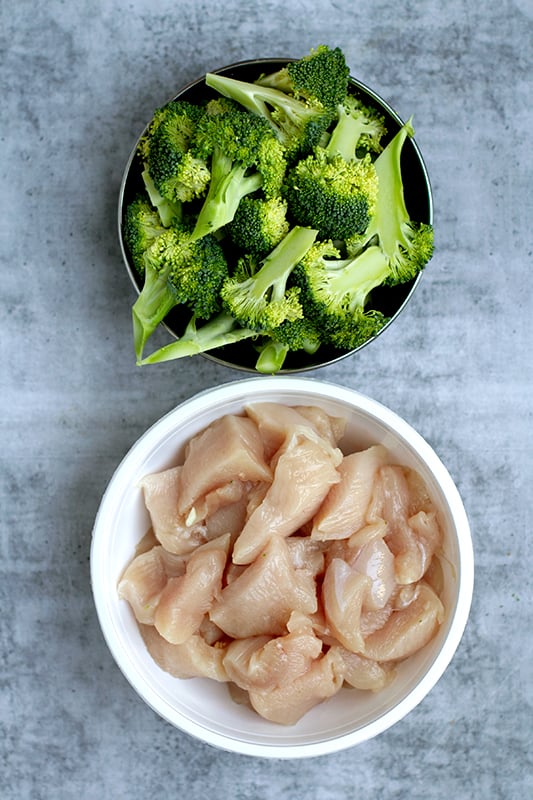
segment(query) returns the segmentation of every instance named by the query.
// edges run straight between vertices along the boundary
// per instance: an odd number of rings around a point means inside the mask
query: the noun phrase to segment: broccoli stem
[[[295,225],[271,253],[265,258],[259,271],[253,276],[254,282],[251,292],[252,296],[260,300],[272,286],[270,301],[281,301],[285,293],[287,280],[295,265],[299,263],[312,245],[317,235],[317,230]]]
[[[142,177],[147,194],[151,203],[158,211],[161,222],[164,227],[169,227],[173,221],[180,221],[182,218],[182,208],[179,202],[174,203],[165,198],[163,198],[157,189],[147,169],[142,172]]]
[[[132,308],[133,333],[136,358],[140,359],[147,341],[158,325],[176,304],[176,295],[167,279],[166,273],[157,273],[152,269],[147,269],[145,273],[145,283],[143,289]]]
[[[369,224],[366,234],[366,240],[370,241],[373,235],[378,234],[380,244],[385,253],[390,256],[396,251],[398,243],[409,251],[410,243],[405,235],[402,223],[408,220],[409,216],[405,202],[403,184],[401,173],[401,152],[406,139],[413,136],[414,132],[410,118],[402,127],[376,159],[375,164],[379,188],[375,213]]]
[[[270,339],[266,344],[261,347],[260,352],[255,365],[256,370],[263,374],[276,374],[282,367],[286,357],[290,349],[288,345]]]
[[[196,327],[196,319],[193,315],[182,336],[174,342],[164,346],[143,359],[137,361],[137,365],[145,365],[159,363],[195,355],[217,348],[257,336],[257,332],[239,326],[231,315],[222,312],[199,328]]]
[[[266,100],[270,101],[274,107],[281,105],[288,108],[297,103],[278,89],[258,85],[208,72],[206,76],[206,85],[214,89],[223,95],[239,103],[249,111],[263,117],[271,122],[271,112],[267,104]],[[271,123],[275,131],[277,127]]]
[[[328,262],[329,290],[332,294],[337,296],[342,303],[344,297],[349,299],[347,306],[352,313],[364,307],[370,291],[383,283],[390,273],[390,263],[379,246],[370,246],[354,259],[350,259]]]
[[[358,118],[354,115],[347,114],[342,105],[338,110],[339,116],[338,120],[333,130],[325,149],[329,157],[339,155],[346,161],[353,161],[356,157],[356,151],[357,145],[362,134],[366,133],[366,125],[363,117]]]
[[[212,174],[207,195],[198,215],[192,235],[193,241],[218,230],[233,220],[241,199],[262,187],[262,175],[258,172],[247,175],[247,168],[239,162],[235,163],[221,152],[219,148],[215,148],[212,159]]]

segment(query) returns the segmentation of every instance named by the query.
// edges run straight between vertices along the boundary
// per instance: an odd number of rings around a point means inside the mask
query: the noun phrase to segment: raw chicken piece
[[[166,552],[161,545],[156,545],[149,550],[135,556],[126,569],[118,585],[119,596],[128,601],[136,618],[140,623],[153,624],[157,605],[170,577],[176,577],[185,574],[185,561],[183,557],[174,556]]]
[[[427,512],[423,510],[408,518],[408,522],[409,526],[414,532],[423,551],[424,555],[423,563],[424,575],[428,568],[433,556],[442,544],[442,532],[438,522],[437,514],[435,510]]]
[[[300,429],[294,432],[277,453],[273,481],[262,502],[250,516],[235,544],[233,552],[233,562],[240,564],[250,563],[256,558],[272,535],[287,537],[299,530],[302,525],[313,517],[333,485],[339,481],[339,474],[336,468],[342,455],[339,450],[333,448],[307,430]]]
[[[360,621],[360,629],[363,639],[378,630],[382,628],[389,618],[392,612],[396,608],[395,603],[396,593],[395,598],[390,600],[388,604],[381,609],[369,611],[362,610]]]
[[[416,652],[431,640],[437,631],[444,617],[444,609],[441,601],[432,589],[424,582],[420,582],[416,588],[412,601],[404,608],[393,611],[384,626],[365,639],[363,653],[366,657],[378,661],[395,661],[404,659]]]
[[[383,539],[387,532],[387,525],[384,520],[379,518],[374,521],[366,524],[355,533],[348,539],[348,543],[349,547],[355,550],[364,546],[365,545],[378,539]]]
[[[155,613],[154,622],[159,633],[168,641],[174,644],[181,644],[198,631],[205,615],[209,610],[215,597],[220,593],[230,542],[230,535],[225,535],[202,546],[193,553],[188,560],[185,575],[170,579],[162,593]]]
[[[396,588],[394,557],[384,540],[379,538],[363,546],[358,552],[351,565],[354,569],[370,578],[371,582],[363,601],[363,609],[373,611],[384,608]]]
[[[316,659],[307,671],[290,683],[284,684],[278,688],[264,692],[256,691],[249,692],[250,701],[255,711],[268,720],[285,725],[293,725],[315,706],[336,694],[341,688],[343,684],[343,663],[334,650],[330,650],[327,654]]]
[[[215,601],[209,613],[210,618],[228,635],[234,638],[244,638],[262,635],[278,636],[286,633],[286,625],[293,610],[308,614],[313,613],[317,609],[316,589],[314,581],[304,570],[295,570],[292,565],[286,541],[278,536],[273,536],[254,562],[223,589],[220,598]]]
[[[395,570],[398,583],[405,584],[416,582],[422,578],[441,539],[441,535],[435,513],[418,512],[415,516],[408,519],[410,499],[409,489],[404,470],[398,466],[388,465],[381,468],[379,478],[381,485],[382,508],[380,513],[389,526],[385,540],[395,557]]]
[[[184,464],[178,478],[178,509],[180,513],[188,516],[196,504],[210,492],[233,481],[271,481],[271,470],[264,459],[263,444],[257,427],[251,419],[230,414],[222,417],[210,424],[206,429],[191,440],[187,448]]]
[[[412,516],[421,510],[429,513],[434,509],[434,505],[428,490],[427,485],[418,472],[414,469],[404,468],[409,494],[409,502],[408,515]]]
[[[150,516],[154,532],[159,542],[169,551],[176,554],[187,554],[206,541],[206,535],[205,526],[201,520],[196,520],[188,526],[183,515],[179,513],[177,505],[178,491],[178,479],[183,467],[179,466],[156,473],[144,476],[140,482],[140,486],[143,491],[145,504]]]
[[[321,543],[313,541],[307,536],[292,536],[286,539],[288,545],[291,562],[295,569],[300,569],[305,570],[315,577],[324,571],[325,561],[324,549]]]
[[[183,644],[172,644],[162,637],[153,626],[141,625],[140,630],[145,645],[152,658],[160,668],[174,677],[184,679],[195,677],[205,677],[221,682],[227,682],[228,678],[223,665],[224,651],[223,647],[209,645],[199,634],[194,634]]]
[[[221,526],[235,534],[242,529],[245,520],[247,496],[250,484],[237,480],[232,480],[214,489],[200,499],[192,511],[186,516],[178,511],[179,478],[183,468],[180,466],[145,476],[140,483],[144,493],[145,503],[150,515],[154,531],[158,540],[168,551],[178,554],[187,554],[206,542],[220,534]],[[230,528],[225,520],[231,520]]]
[[[205,527],[200,520],[193,525],[188,526],[183,516],[178,513],[178,478],[182,468],[177,466],[172,468],[144,476],[139,484],[144,493],[144,501],[152,522],[152,527],[159,542],[172,553],[180,554],[189,553],[205,541]]]
[[[371,579],[352,568],[348,563],[338,558],[334,558],[327,567],[322,588],[322,597],[326,621],[332,633],[343,646],[353,652],[363,652],[364,643],[360,628],[360,621],[363,601],[371,585]]]
[[[135,551],[135,556],[139,555],[152,549],[152,547],[156,546],[160,544],[154,532],[152,527],[150,527],[145,534],[141,539],[136,546]]]
[[[210,514],[205,521],[205,534],[208,541],[219,537],[226,533],[230,534],[232,543],[241,531],[245,523],[247,515],[248,493],[248,488],[249,484],[242,484],[238,482],[242,488],[239,498],[231,503],[222,505]]]
[[[329,415],[321,408],[317,406],[295,406],[295,409],[312,423],[317,433],[327,440],[334,446],[338,445],[344,434],[346,426],[346,419]]]
[[[336,651],[343,664],[343,673],[345,682],[354,688],[362,690],[378,691],[386,687],[394,679],[395,673],[393,665],[387,663],[381,664],[376,661],[366,658],[358,654],[353,653],[337,644],[333,649]]]
[[[294,611],[287,625],[288,634],[274,638],[261,636],[233,641],[227,648],[224,660],[224,666],[229,677],[235,684],[246,690],[261,691],[270,690],[293,681],[309,669],[311,662],[318,658],[322,650],[322,642],[314,633],[311,622],[308,617]]]
[[[382,445],[375,445],[366,450],[346,455],[337,469],[342,479],[330,492],[315,518],[311,534],[313,539],[326,540],[347,538],[361,529],[364,525],[367,510],[371,501],[376,473],[381,466],[386,463],[387,451]]]
[[[264,445],[266,458],[268,462],[284,442],[294,431],[300,428],[309,428],[332,446],[336,446],[344,431],[344,420],[330,417],[321,409],[316,407],[294,407],[286,405],[268,402],[250,404],[246,409],[247,414],[258,426]]]

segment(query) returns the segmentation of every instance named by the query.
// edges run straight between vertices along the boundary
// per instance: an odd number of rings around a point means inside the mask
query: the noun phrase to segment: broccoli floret
[[[377,334],[388,320],[381,312],[368,308],[369,297],[372,290],[384,283],[390,273],[389,261],[378,246],[371,246],[355,257],[341,258],[338,250],[329,242],[320,242],[311,248],[294,270],[293,279],[301,289],[302,302],[306,310],[306,314],[320,332],[324,340],[339,348],[352,349],[364,343]]]
[[[301,100],[278,89],[238,80],[209,72],[206,76],[206,84],[224,96],[234,100],[250,112],[267,121],[287,153],[289,159],[293,160],[309,154],[320,141],[335,117],[335,110],[324,107],[321,103]]]
[[[280,197],[268,198],[247,196],[240,202],[234,217],[227,230],[230,240],[241,252],[245,252],[259,258],[263,257],[273,250],[289,231],[289,224],[287,218],[287,203]]]
[[[365,233],[351,237],[346,241],[349,255],[356,255],[370,244],[377,243],[389,262],[391,271],[385,283],[392,285],[403,283],[413,279],[425,266],[432,257],[434,244],[434,234],[432,225],[411,220],[405,202],[401,165],[401,153],[406,138],[415,135],[410,118],[392,139],[375,161],[375,165],[379,186],[374,214]]]
[[[200,327],[197,326],[197,318],[193,314],[182,336],[175,341],[164,346],[138,362],[141,365],[160,363],[202,353],[229,345],[248,339],[257,338],[257,332],[240,326],[230,315],[222,311]]]
[[[231,222],[243,197],[261,188],[267,198],[278,196],[286,173],[285,152],[266,122],[258,117],[239,109],[205,114],[198,126],[195,141],[195,150],[202,158],[211,159],[211,177],[207,195],[198,214],[192,238],[198,238],[218,230]]]
[[[220,289],[228,273],[227,263],[223,250],[214,236],[208,236],[193,242],[188,228],[183,226],[166,229],[144,253],[145,277],[143,288],[132,310],[136,358],[141,359],[144,347],[149,337],[171,309],[180,304],[190,309],[198,318],[207,319],[220,310]]]
[[[383,150],[382,141],[387,132],[384,117],[375,109],[365,104],[355,96],[348,94],[337,108],[338,118],[332,131],[326,149],[330,156],[340,155],[347,161],[355,159],[362,153],[368,152],[379,153]]]
[[[183,209],[181,201],[171,201],[161,195],[157,189],[147,169],[144,169],[141,175],[148,196],[151,203],[157,211],[161,220],[163,226],[168,227],[181,221],[183,216]]]
[[[157,211],[143,195],[139,194],[127,206],[124,214],[123,227],[123,234],[124,242],[130,254],[133,265],[139,276],[143,278],[145,270],[144,254],[158,236],[166,230]]]
[[[316,231],[298,226],[292,228],[272,252],[261,262],[251,257],[240,259],[236,273],[227,279],[222,286],[221,295],[224,308],[242,325],[256,330],[269,332],[285,322],[303,318],[304,314],[299,298],[299,287],[288,288],[287,283],[293,269],[301,260],[316,239]]]
[[[198,124],[205,112],[200,106],[179,100],[170,102],[156,111],[152,120],[140,142],[138,150],[155,187],[161,196],[173,202],[187,202],[199,197],[205,193],[210,177],[210,171],[205,161],[192,153],[191,144]]]
[[[259,353],[255,367],[258,372],[272,374],[279,372],[282,368],[289,352],[294,351],[303,351],[309,354],[315,354],[322,343],[322,339],[316,326],[308,318],[304,317],[294,320],[287,320],[273,330],[269,334],[256,349]]]
[[[335,109],[344,99],[348,89],[349,70],[343,53],[339,47],[332,49],[325,45],[321,45],[302,58],[289,63],[281,69],[268,75],[263,75],[256,81],[258,85],[277,89],[298,99],[313,102],[318,102],[326,108]]]
[[[385,131],[382,118],[375,112],[362,105],[354,98],[347,96],[337,110],[337,120],[326,144],[317,146],[313,153],[293,166],[287,176],[285,192],[290,212],[298,224],[317,228],[321,239],[330,239],[342,240],[363,232],[367,227],[374,211],[378,190],[378,178],[369,150],[378,149],[380,140]]]
[[[289,171],[284,189],[290,213],[298,225],[316,227],[321,239],[344,239],[357,233],[362,233],[367,227],[374,212],[378,189],[378,182],[374,165],[369,154],[360,159],[347,161],[340,155],[330,156],[326,148],[317,148],[314,154],[300,161]]]

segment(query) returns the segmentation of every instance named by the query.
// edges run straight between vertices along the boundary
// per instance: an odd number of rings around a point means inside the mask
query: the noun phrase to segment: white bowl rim
[[[383,404],[358,391],[324,380],[308,377],[293,377],[280,375],[271,377],[261,376],[234,380],[199,392],[175,406],[149,427],[135,442],[116,467],[105,490],[94,522],[90,552],[91,584],[97,615],[105,641],[123,675],[141,698],[160,716],[175,727],[203,742],[223,750],[256,757],[283,759],[305,758],[338,752],[373,738],[401,720],[423,700],[442,676],[457,650],[467,623],[473,596],[474,580],[474,554],[468,518],[459,492],[447,469],[428,442],[405,420]],[[432,471],[444,494],[456,527],[462,533],[457,542],[460,565],[456,605],[446,640],[420,682],[397,704],[363,728],[325,740],[292,744],[260,744],[238,740],[216,732],[168,708],[162,710],[160,697],[140,676],[131,658],[124,659],[124,653],[117,640],[116,629],[105,600],[105,587],[101,585],[97,566],[104,534],[104,517],[122,473],[147,448],[175,428],[178,421],[186,417],[193,405],[198,413],[230,399],[250,403],[246,391],[259,385],[265,392],[307,392],[321,398],[351,405],[389,427],[416,452]]]

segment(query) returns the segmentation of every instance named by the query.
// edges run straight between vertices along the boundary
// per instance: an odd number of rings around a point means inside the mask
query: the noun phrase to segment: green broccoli
[[[144,169],[141,175],[147,195],[152,205],[156,210],[161,220],[163,226],[168,227],[181,221],[183,216],[183,204],[179,201],[171,201],[163,197],[157,189],[147,169]]]
[[[220,94],[237,102],[251,113],[268,122],[279,141],[285,149],[289,160],[294,160],[312,152],[313,148],[319,143],[336,116],[334,109],[324,107],[320,102],[301,100],[278,89],[238,80],[217,74],[209,73],[206,76],[206,84]]]
[[[425,266],[432,257],[434,244],[434,234],[432,225],[411,220],[405,202],[401,165],[401,156],[403,145],[407,138],[414,135],[411,118],[402,127],[376,159],[375,164],[379,187],[375,211],[366,231],[362,234],[349,237],[346,243],[349,255],[356,255],[370,244],[377,243],[389,262],[390,270],[386,283],[390,285],[403,283],[413,279]]]
[[[267,75],[263,75],[256,81],[258,85],[277,89],[296,98],[314,103],[318,102],[326,108],[335,109],[344,100],[348,88],[349,70],[343,53],[339,47],[332,49],[325,45],[319,45],[316,49],[312,49],[309,54],[298,60],[292,61],[276,72]]]
[[[378,190],[378,182],[375,168],[369,153],[360,159],[347,161],[340,155],[330,156],[326,148],[317,148],[314,154],[300,161],[289,171],[284,189],[284,195],[288,203],[289,212],[298,225],[316,227],[321,239],[335,239],[342,240],[365,230],[375,209]]]
[[[144,252],[145,276],[143,288],[132,310],[135,352],[138,360],[142,357],[144,346],[156,327],[175,306],[182,304],[191,310],[198,318],[208,319],[220,310],[220,289],[228,273],[228,266],[223,250],[215,237],[209,235],[193,242],[189,229],[184,226],[165,229]]]
[[[207,195],[198,213],[193,233],[195,239],[216,231],[231,222],[243,197],[261,188],[267,198],[279,195],[286,171],[285,154],[282,147],[264,120],[239,109],[206,113],[197,128],[194,147],[201,158],[210,159],[211,177]]]
[[[203,159],[197,157],[191,150],[191,144],[198,124],[205,112],[200,106],[183,101],[175,100],[156,110],[151,122],[139,143],[138,152],[155,187],[161,196],[172,202],[188,202],[205,194],[210,177],[210,169]]]
[[[297,226],[292,228],[277,246],[262,262],[252,257],[244,257],[240,259],[235,273],[224,281],[221,291],[223,307],[242,325],[261,332],[269,332],[285,322],[303,318],[304,314],[299,298],[299,287],[288,288],[287,284],[293,268],[298,264],[314,242],[317,231]]]
[[[356,159],[360,153],[370,152],[379,153],[383,150],[382,141],[387,132],[384,117],[375,109],[365,104],[353,94],[347,94],[337,108],[338,117],[328,141],[326,149],[330,156],[341,155],[347,162]]]
[[[289,230],[289,223],[287,219],[287,203],[280,197],[267,198],[255,196],[247,196],[240,202],[232,222],[228,225],[227,232],[230,240],[241,252],[245,252],[259,258],[266,256],[282,240]]]
[[[294,281],[301,289],[302,303],[305,307],[307,316],[321,333],[324,341],[343,349],[352,349],[363,344],[378,333],[388,320],[382,313],[368,307],[369,296],[372,290],[385,282],[390,273],[389,261],[378,246],[370,246],[356,257],[340,258],[340,253],[331,242],[321,242],[312,246],[293,272]]]
[[[294,351],[303,351],[309,354],[315,354],[322,343],[322,339],[316,326],[307,317],[294,320],[286,320],[270,332],[257,349],[259,353],[255,367],[258,372],[272,374],[279,372],[282,368],[289,352]]]
[[[160,363],[202,353],[230,345],[248,339],[257,338],[257,332],[240,326],[230,315],[222,311],[199,327],[197,325],[197,317],[193,314],[182,336],[175,341],[163,346],[148,356],[138,361],[139,365]]]
[[[321,239],[343,240],[365,231],[374,212],[378,190],[378,177],[369,150],[379,150],[381,137],[385,132],[383,118],[348,95],[338,107],[338,117],[326,144],[317,146],[312,154],[296,163],[289,172],[284,189],[290,212],[298,224],[317,228]]]
[[[139,194],[125,208],[123,223],[123,236],[126,247],[130,255],[133,266],[140,277],[144,277],[145,271],[144,253],[159,235],[167,229],[163,225],[158,211],[154,209],[148,200],[144,195]]]

